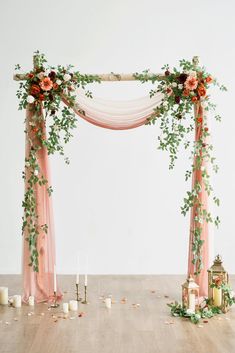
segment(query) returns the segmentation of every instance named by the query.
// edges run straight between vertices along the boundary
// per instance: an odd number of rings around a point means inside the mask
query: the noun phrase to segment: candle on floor
[[[56,267],[54,264],[54,292],[58,291],[57,290],[57,286],[56,275]]]
[[[105,298],[105,304],[106,308],[111,309],[112,303],[112,301],[110,297],[106,297],[108,298]]]
[[[8,303],[8,288],[6,287],[0,287],[0,304],[5,305],[9,304]]]
[[[29,296],[28,305],[30,306],[34,306],[34,296]]]
[[[63,303],[63,313],[67,314],[69,310],[69,304],[67,303]]]
[[[196,300],[195,295],[194,293],[190,293],[189,296],[189,309],[194,312],[195,312]]]
[[[84,281],[85,286],[87,286],[88,280],[87,274],[85,274],[85,283]]]
[[[213,288],[213,302],[214,306],[220,307],[222,304],[222,289],[220,288]]]
[[[20,308],[21,306],[22,301],[21,299],[21,295],[14,295],[13,298],[13,306],[16,308]]]
[[[69,303],[69,310],[72,311],[77,311],[78,309],[78,302],[74,300],[70,300]]]

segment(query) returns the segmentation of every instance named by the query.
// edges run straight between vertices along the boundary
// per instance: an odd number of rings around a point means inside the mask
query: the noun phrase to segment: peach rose
[[[38,85],[34,84],[31,86],[30,92],[32,95],[36,95],[40,93],[40,87]]]
[[[53,89],[57,90],[59,86],[57,83],[54,83],[53,85]]]
[[[205,77],[207,78],[205,79],[207,83],[211,83],[213,80],[211,76],[207,76],[209,77]]]
[[[198,81],[196,77],[192,76],[188,76],[188,77],[185,82],[184,84],[186,89],[188,90],[192,90],[196,89],[198,85]]]
[[[189,96],[189,90],[185,89],[184,88],[183,95],[185,97]]]
[[[192,102],[194,102],[194,103],[198,101],[198,97],[196,96],[192,96],[194,97],[191,97]]]
[[[204,85],[200,85],[198,88],[198,92],[199,96],[200,96],[204,97],[206,94],[206,90]]]
[[[40,83],[40,87],[45,91],[48,91],[52,89],[53,85],[53,83],[49,77],[45,77]]]

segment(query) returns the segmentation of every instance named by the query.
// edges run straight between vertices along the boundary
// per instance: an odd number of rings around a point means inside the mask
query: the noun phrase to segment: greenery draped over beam
[[[73,71],[73,66],[49,66],[44,55],[36,51],[35,56],[34,69],[28,74],[26,80],[20,83],[17,92],[20,110],[28,108],[33,114],[33,119],[25,131],[27,139],[31,145],[29,156],[25,159],[25,171],[22,176],[26,181],[27,188],[25,192],[23,203],[24,213],[22,231],[26,232],[31,256],[30,266],[33,266],[34,271],[38,271],[38,260],[37,239],[40,228],[47,234],[48,225],[38,224],[38,217],[36,209],[36,200],[34,192],[35,185],[46,185],[49,196],[53,193],[52,187],[41,173],[37,157],[40,150],[45,147],[48,154],[58,153],[64,156],[64,144],[68,143],[72,136],[72,130],[76,128],[77,118],[73,110],[76,98],[75,89],[80,88],[84,89],[87,96],[92,99],[92,93],[85,88],[91,83],[100,83],[100,77],[93,75],[84,75],[77,71]],[[169,168],[173,169],[181,144],[186,149],[191,148],[191,155],[192,159],[191,168],[184,173],[186,182],[191,176],[193,171],[198,170],[202,173],[203,182],[208,195],[213,195],[213,199],[216,205],[219,205],[219,199],[213,192],[208,172],[204,166],[204,162],[210,162],[213,166],[214,171],[217,172],[218,168],[212,155],[213,147],[210,143],[205,142],[210,135],[205,116],[199,116],[195,117],[193,112],[195,105],[202,102],[206,111],[215,110],[215,106],[210,100],[207,90],[211,84],[217,86],[224,91],[225,87],[218,84],[217,80],[210,75],[204,68],[194,66],[190,61],[180,60],[178,68],[170,69],[167,64],[162,68],[165,73],[164,79],[156,75],[150,75],[148,70],[134,74],[135,79],[142,83],[149,82],[153,83],[156,88],[150,91],[150,97],[161,91],[163,98],[161,105],[155,108],[152,116],[148,119],[147,124],[151,125],[158,122],[162,133],[158,138],[160,149],[169,153],[170,161]],[[193,189],[187,193],[180,211],[185,215],[192,207],[196,207],[196,214],[195,221],[198,226],[194,228],[193,245],[193,262],[195,266],[195,274],[199,274],[202,268],[201,253],[203,242],[201,238],[201,225],[204,221],[214,222],[217,227],[220,219],[211,215],[200,201],[201,184],[196,183]],[[189,138],[196,125],[201,128],[200,138],[194,143]],[[62,100],[63,95],[69,102],[69,107],[65,106]],[[45,125],[50,126],[46,137],[44,127]],[[220,120],[220,116],[215,115],[216,120]],[[65,162],[69,164],[69,160],[65,156]],[[20,66],[16,65],[16,70],[20,70]]]

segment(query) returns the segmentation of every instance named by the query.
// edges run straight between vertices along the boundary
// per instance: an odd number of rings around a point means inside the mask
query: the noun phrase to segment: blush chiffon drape
[[[27,303],[29,295],[34,295],[37,302],[48,301],[53,297],[53,281],[55,258],[55,241],[53,221],[52,200],[47,193],[46,186],[39,186],[38,183],[35,187],[35,192],[37,203],[38,225],[48,224],[48,232],[46,235],[41,229],[37,241],[37,247],[39,255],[39,272],[35,273],[29,265],[29,261],[30,255],[28,243],[26,240],[27,234],[24,234],[23,249],[23,300]],[[91,99],[87,97],[80,91],[77,97],[77,102],[73,108],[74,112],[87,121],[93,124],[104,128],[116,130],[122,130],[134,128],[144,125],[153,112],[155,108],[161,104],[162,100],[162,94],[158,93],[153,98],[146,97],[130,101],[108,101],[103,99],[95,98]],[[208,228],[206,223],[203,223],[202,238],[204,240],[202,258],[203,256],[203,269],[197,280],[200,286],[201,295],[207,295],[207,275],[206,271],[208,267]],[[46,148],[42,147],[37,156],[41,174],[48,180],[48,185],[50,185],[50,175],[48,154]],[[188,259],[188,274],[194,274],[194,267],[192,263],[192,230],[194,226],[195,209],[191,209],[189,250]],[[207,208],[207,198],[200,171],[194,171],[192,183],[194,187],[196,181],[200,182],[202,186],[202,190],[200,197],[204,204]],[[26,126],[28,126],[33,117],[33,112],[27,109],[26,116]],[[26,140],[26,158],[29,156],[30,144]],[[201,113],[202,106],[197,106],[195,115]],[[65,95],[62,100],[66,105],[70,105]],[[196,140],[199,136],[200,132],[199,128],[196,128]],[[57,288],[58,297],[61,298],[62,294],[59,288]],[[25,187],[27,188],[27,177]],[[45,125],[43,127],[45,133]]]

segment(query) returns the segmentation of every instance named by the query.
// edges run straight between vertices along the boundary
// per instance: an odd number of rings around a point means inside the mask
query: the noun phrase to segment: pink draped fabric
[[[188,275],[194,276],[197,283],[198,283],[200,292],[200,296],[208,296],[208,277],[207,270],[209,267],[209,240],[208,223],[204,219],[202,224],[198,224],[195,220],[196,212],[196,207],[191,208],[190,227],[190,238],[189,242],[188,263]],[[202,263],[203,267],[199,275],[195,277],[194,275],[195,269],[195,265],[192,263],[193,257],[192,247],[193,243],[193,232],[196,226],[200,226],[202,230],[201,234],[201,238],[204,242],[202,248]],[[196,183],[200,183],[201,187],[201,191],[199,195],[199,201],[203,204],[203,208],[208,211],[208,197],[202,177],[202,171],[195,169],[193,173],[192,180],[192,187],[193,189]],[[199,102],[195,107],[195,119],[199,116],[203,117],[205,119],[204,113],[202,105]],[[195,141],[198,141],[201,135],[202,131],[202,124],[197,124],[196,122]],[[206,168],[206,163],[204,159],[202,166]]]
[[[40,186],[37,182],[34,190],[36,198],[36,206],[38,217],[38,228],[39,234],[37,238],[37,248],[39,255],[39,271],[35,273],[30,265],[29,267],[30,257],[29,244],[26,240],[27,236],[27,231],[26,229],[23,235],[23,301],[27,302],[30,295],[35,297],[36,302],[50,301],[52,299],[54,292],[54,267],[56,259],[55,256],[55,242],[53,220],[52,200],[47,191],[47,187],[50,186],[50,175],[48,155],[45,147],[42,147],[37,153],[37,160],[40,170],[40,174],[44,176],[48,180],[48,184]],[[34,116],[34,112],[28,107],[26,113],[26,127],[30,134],[32,134],[30,126]],[[31,144],[26,138],[26,159],[29,156]],[[46,235],[40,226],[46,224],[48,225],[48,233]],[[26,175],[25,188],[28,189],[27,181],[30,171],[26,169]],[[62,297],[61,291],[57,287],[57,293],[58,299]],[[46,133],[44,124],[40,122],[44,133]]]
[[[39,252],[39,272],[35,273],[32,268],[28,266],[30,255],[28,246],[28,242],[24,239],[23,272],[24,284],[24,301],[28,300],[29,295],[35,295],[37,302],[48,300],[53,296],[53,275],[55,260],[55,245],[52,210],[52,201],[47,192],[46,187],[37,185],[35,188],[35,192],[37,200],[37,210],[39,217],[38,224],[48,224],[48,233],[46,236],[41,230],[38,239],[37,247]],[[145,124],[147,120],[152,114],[155,108],[162,103],[162,94],[157,94],[151,99],[147,97],[137,100],[122,102],[110,102],[102,100],[89,99],[80,92],[78,95],[77,101],[73,108],[75,113],[94,125],[109,129],[118,130],[125,130],[135,128]],[[202,256],[203,268],[200,274],[196,279],[200,287],[200,295],[207,295],[207,270],[209,263],[208,225],[205,221],[202,226],[202,232],[201,237],[204,242],[202,252]],[[192,208],[191,213],[189,251],[188,260],[188,274],[194,274],[195,269],[192,263],[193,255],[192,249],[193,237],[193,231],[195,227],[195,217],[196,209]],[[50,186],[49,162],[46,149],[42,148],[38,153],[38,162],[40,167],[40,171],[48,181]],[[193,174],[192,187],[197,181],[201,184],[202,190],[199,196],[201,201],[207,210],[207,194],[202,179],[201,171],[195,170]],[[195,117],[203,113],[202,107],[199,103],[195,109]],[[201,133],[201,127],[197,123],[195,136],[196,142],[199,138]],[[27,110],[27,127],[33,116],[33,113]],[[68,106],[70,106],[68,97],[62,96],[63,102]],[[26,157],[28,156],[30,147],[29,143],[26,143]],[[57,289],[58,296],[61,297],[61,292]],[[45,125],[43,129],[45,133]],[[24,233],[24,237],[28,235]]]

